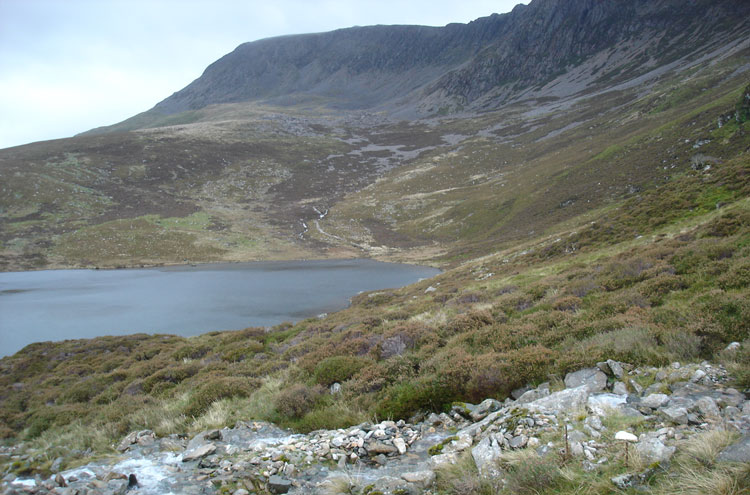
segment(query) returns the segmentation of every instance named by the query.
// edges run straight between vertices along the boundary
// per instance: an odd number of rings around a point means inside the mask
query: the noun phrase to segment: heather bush
[[[325,392],[325,388],[319,385],[311,387],[301,383],[296,383],[282,390],[276,397],[274,401],[275,407],[279,414],[288,418],[298,419],[301,418],[311,411],[317,402]]]
[[[199,366],[193,363],[189,364],[174,365],[157,371],[143,381],[143,390],[147,393],[151,392],[154,387],[160,383],[167,383],[171,385],[175,385],[180,383],[184,380],[193,376],[200,370]]]
[[[484,310],[478,311],[471,311],[457,315],[445,325],[444,330],[449,335],[471,331],[493,323],[493,319],[491,313]]]
[[[342,382],[347,380],[370,362],[369,360],[353,356],[334,356],[321,360],[315,368],[313,373],[316,383],[325,386],[329,386],[336,382]]]
[[[260,385],[257,380],[229,377],[212,377],[210,376],[205,379],[200,387],[193,391],[183,413],[189,417],[198,417],[208,410],[211,404],[219,400],[235,397],[248,397],[251,392]]]

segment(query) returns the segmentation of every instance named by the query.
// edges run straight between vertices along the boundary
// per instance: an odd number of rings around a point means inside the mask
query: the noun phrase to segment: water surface
[[[362,291],[399,287],[437,274],[439,270],[429,267],[378,262],[370,260],[341,260],[265,262],[119,270],[59,270],[0,273],[0,356],[13,354],[29,343],[135,333],[168,333],[189,336],[216,330],[239,329],[252,326],[270,326],[286,321],[294,321],[345,308],[351,297]]]

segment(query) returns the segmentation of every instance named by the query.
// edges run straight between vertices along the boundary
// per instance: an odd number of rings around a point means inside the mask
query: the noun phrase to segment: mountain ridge
[[[196,110],[215,104],[246,102],[291,105],[310,100],[332,109],[383,111],[405,119],[466,110],[490,110],[524,98],[565,97],[631,79],[683,56],[697,57],[718,41],[750,31],[750,6],[743,2],[698,0],[679,2],[671,0],[598,2],[591,0],[564,3],[557,0],[535,0],[506,14],[483,17],[466,24],[449,24],[443,27],[407,26],[372,26],[348,28],[322,33],[281,36],[245,43],[207,67],[200,77],[141,115],[155,117]],[[574,68],[588,63],[577,85],[567,84],[557,77]],[[622,43],[631,43],[625,56],[616,55]],[[558,79],[554,92],[548,85]],[[93,131],[121,128],[116,125]]]

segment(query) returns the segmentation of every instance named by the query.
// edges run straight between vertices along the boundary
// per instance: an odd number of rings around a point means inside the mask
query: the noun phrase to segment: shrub
[[[176,360],[181,361],[185,359],[198,359],[202,358],[209,353],[211,349],[210,346],[203,344],[199,345],[185,345],[181,347],[171,355]]]
[[[369,361],[365,359],[352,356],[334,356],[322,360],[318,363],[313,372],[316,383],[326,386],[332,385],[333,383],[346,381],[364,367]]]
[[[317,402],[325,392],[325,388],[319,385],[312,387],[297,383],[281,391],[276,397],[274,402],[277,411],[282,415],[289,418],[301,418],[311,411]]]
[[[561,311],[571,311],[575,312],[581,307],[582,301],[579,297],[575,296],[565,296],[558,299],[554,302],[552,306],[554,310]]]
[[[184,412],[187,417],[198,417],[208,410],[211,404],[219,400],[235,397],[247,397],[252,391],[260,385],[257,381],[249,379],[243,379],[228,377],[209,379],[193,392],[188,402]]]
[[[461,333],[478,329],[485,326],[490,325],[494,322],[492,315],[487,311],[482,310],[478,311],[472,311],[460,314],[455,317],[451,321],[447,323],[445,328],[448,333],[451,334]]]
[[[381,397],[376,408],[376,414],[380,418],[407,419],[415,413],[426,410],[439,411],[459,398],[458,395],[438,380],[424,378],[413,382],[402,382],[388,388]]]
[[[221,357],[223,361],[232,362],[240,362],[257,353],[263,350],[264,347],[262,343],[255,341],[250,341],[243,346],[232,349],[223,353]]]
[[[155,386],[161,382],[165,382],[174,385],[178,384],[184,380],[193,376],[199,371],[199,367],[194,364],[186,364],[184,365],[172,366],[165,369],[162,369],[154,373],[143,381],[143,389],[146,393],[150,393]]]
[[[724,274],[718,279],[718,285],[725,290],[746,288],[746,287],[750,286],[750,262],[744,261],[741,263],[733,266]]]

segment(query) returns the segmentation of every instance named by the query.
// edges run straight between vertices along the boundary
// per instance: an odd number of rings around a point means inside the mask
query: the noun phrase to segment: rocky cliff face
[[[518,5],[510,14],[489,16],[467,24],[451,24],[441,28],[414,26],[377,26],[348,28],[327,33],[287,36],[246,43],[208,67],[200,78],[154,107],[158,114],[172,114],[213,104],[246,101],[268,101],[285,104],[314,101],[336,108],[383,109],[399,112],[416,108],[424,115],[448,108],[494,107],[520,96],[563,96],[634,78],[687,56],[695,56],[737,39],[747,32],[750,4],[731,0],[618,0],[603,2],[592,0],[534,0],[528,6]],[[575,84],[558,84],[554,90],[540,91],[562,74],[583,65]]]

